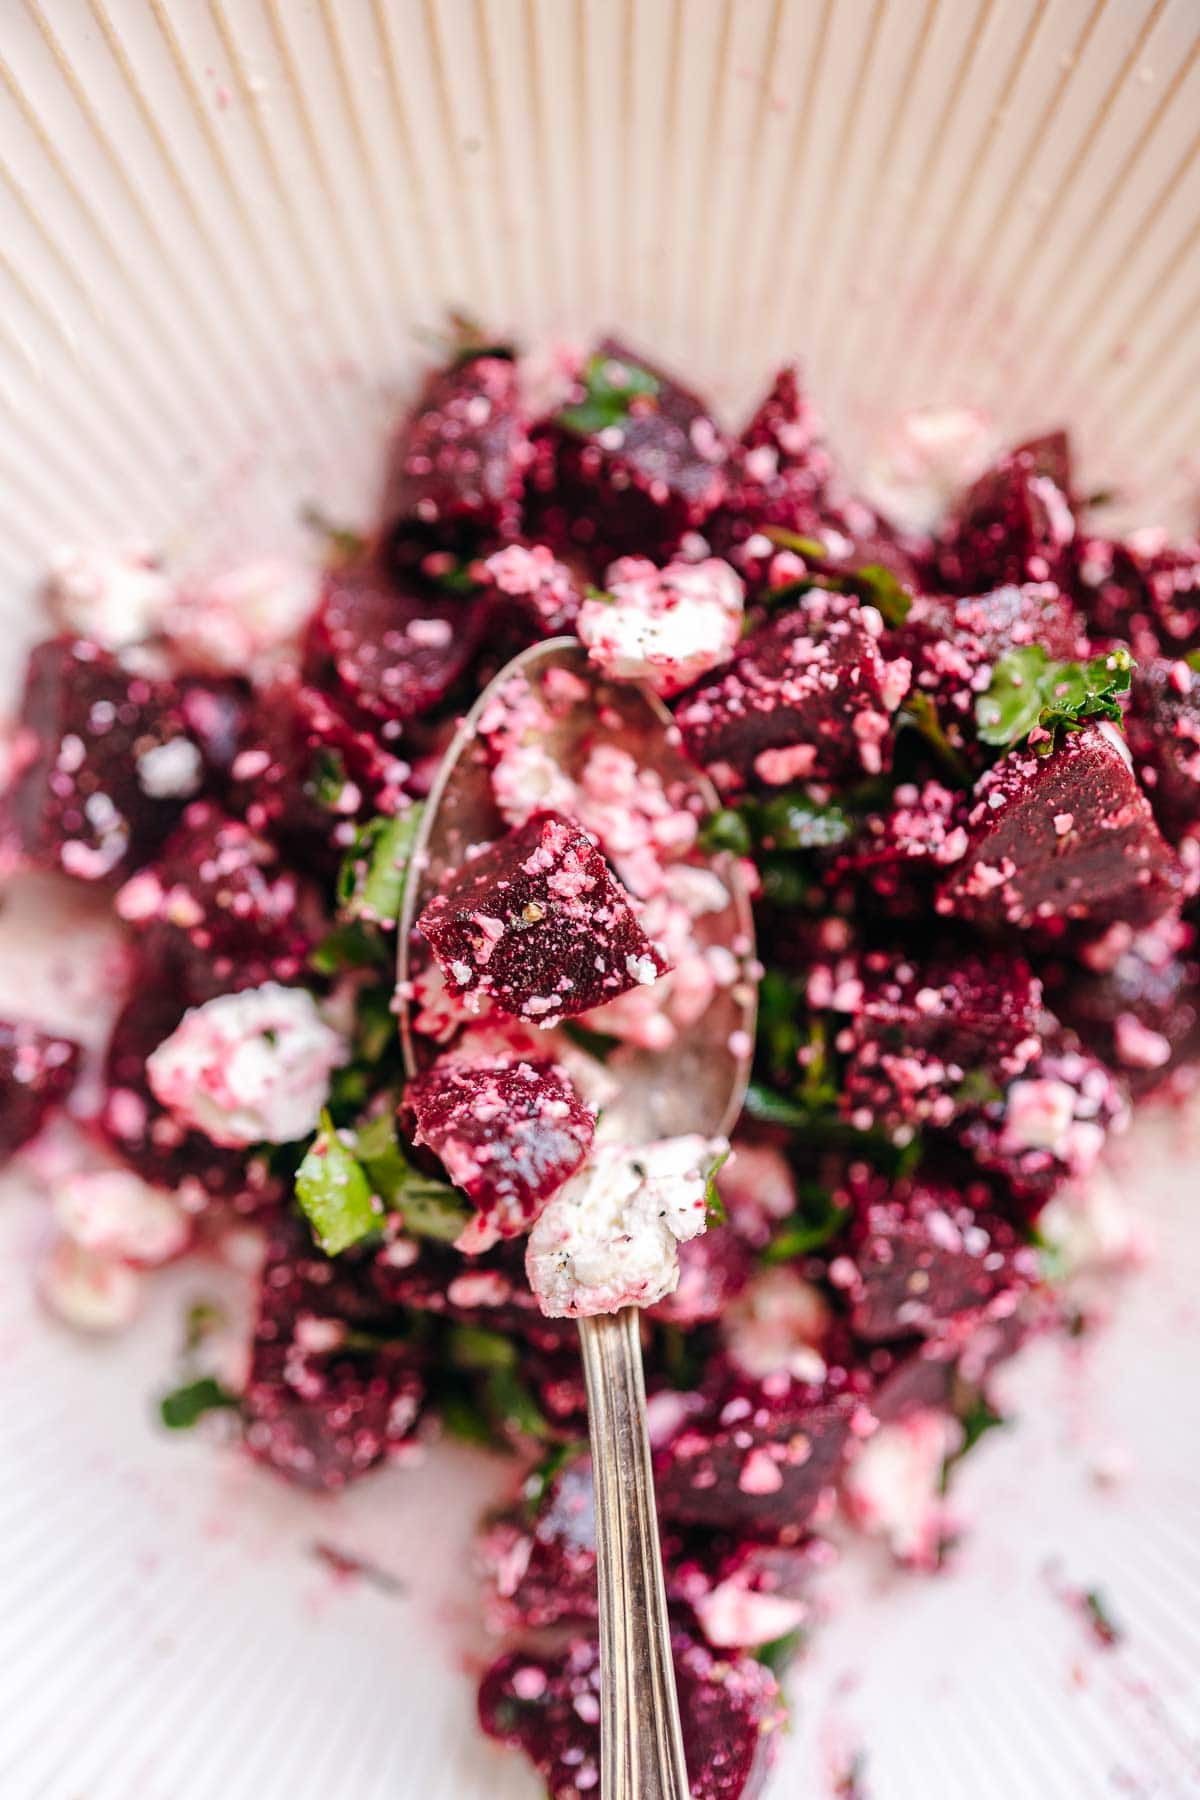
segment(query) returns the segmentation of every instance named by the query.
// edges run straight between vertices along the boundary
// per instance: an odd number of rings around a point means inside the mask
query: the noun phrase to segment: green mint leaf
[[[183,1352],[186,1357],[194,1354],[208,1339],[223,1328],[227,1322],[226,1312],[218,1303],[205,1299],[199,1299],[189,1304],[184,1317]]]
[[[597,353],[590,358],[581,376],[582,398],[562,409],[557,416],[557,423],[565,429],[582,436],[592,436],[612,426],[619,426],[628,416],[635,401],[654,399],[661,386],[656,377],[638,366],[615,357]]]
[[[469,1217],[468,1208],[456,1189],[420,1172],[410,1164],[399,1143],[393,1115],[389,1109],[359,1128],[355,1135],[355,1154],[369,1177],[373,1189],[388,1210],[399,1213],[409,1234],[453,1242],[460,1234]]]
[[[828,555],[828,551],[824,543],[818,539],[791,531],[782,527],[770,526],[765,528],[762,534],[776,547],[789,550],[809,561],[824,561]]]
[[[191,1429],[203,1415],[215,1410],[236,1409],[240,1406],[239,1398],[228,1391],[213,1377],[203,1377],[178,1388],[163,1396],[159,1403],[160,1418],[164,1426],[172,1430]]]
[[[906,622],[914,599],[893,571],[881,564],[871,563],[850,571],[849,579],[862,598],[875,607],[889,628],[896,629]]]
[[[787,1263],[823,1247],[835,1237],[849,1218],[849,1209],[837,1206],[829,1193],[818,1183],[802,1183],[798,1196],[800,1204],[796,1212],[782,1222],[762,1254],[762,1260],[769,1265]]]
[[[514,1343],[502,1334],[478,1327],[456,1325],[450,1331],[447,1341],[447,1355],[456,1367],[474,1371],[513,1367],[517,1361],[517,1352]]]
[[[516,1372],[515,1365],[495,1366],[487,1373],[484,1389],[486,1405],[494,1421],[499,1425],[536,1439],[546,1439],[552,1436],[552,1430],[529,1388]]]
[[[380,1230],[383,1218],[373,1205],[372,1184],[354,1153],[343,1143],[327,1113],[322,1115],[321,1127],[301,1163],[295,1182],[295,1196],[314,1229],[323,1252],[332,1257]]]
[[[337,809],[347,782],[347,773],[343,757],[337,749],[321,746],[314,753],[308,776],[303,785],[305,793],[317,804],[333,812]]]
[[[355,842],[343,861],[337,878],[337,899],[344,918],[389,926],[395,923],[402,906],[409,862],[419,829],[424,808],[419,804],[394,817],[377,816],[358,829]]]
[[[760,845],[769,850],[803,850],[835,847],[851,836],[854,828],[846,813],[836,804],[818,805],[800,789],[782,792],[759,804],[757,808],[757,838]]]
[[[704,1198],[707,1218],[712,1224],[723,1224],[727,1217],[725,1204],[717,1188],[717,1177],[731,1156],[733,1148],[727,1147],[725,1151],[715,1157],[707,1173]]]
[[[1123,716],[1117,697],[1130,688],[1133,663],[1128,651],[1121,648],[1099,655],[1086,663],[1050,661],[1040,643],[1008,651],[996,661],[988,689],[976,700],[975,715],[978,734],[982,742],[997,748],[1009,748],[1023,741],[1037,727],[1051,735],[1043,748],[1052,749],[1056,731],[1078,729],[1086,719],[1104,718],[1120,724]]]
[[[596,1061],[605,1063],[621,1043],[619,1038],[583,1025],[576,1020],[566,1020],[559,1028],[563,1036]]]
[[[308,504],[302,507],[300,515],[301,523],[324,540],[326,562],[332,566],[339,566],[359,560],[366,548],[366,539],[361,533],[333,521],[316,505]]]
[[[528,1475],[522,1485],[521,1494],[523,1505],[528,1517],[532,1520],[542,1506],[550,1489],[566,1465],[584,1452],[587,1446],[577,1442],[565,1442],[553,1447]]]
[[[702,822],[698,836],[700,848],[709,855],[724,850],[740,856],[749,856],[754,848],[753,834],[748,819],[739,807],[720,808]]]
[[[973,1390],[959,1401],[956,1410],[964,1433],[961,1445],[946,1458],[942,1468],[940,1486],[943,1493],[948,1490],[953,1471],[978,1443],[992,1430],[1006,1428],[1011,1424],[1011,1420],[996,1410],[982,1391]]]

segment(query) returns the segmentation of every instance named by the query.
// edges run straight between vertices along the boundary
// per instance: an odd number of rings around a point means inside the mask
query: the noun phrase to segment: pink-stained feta
[[[744,1374],[760,1380],[783,1372],[796,1380],[817,1385],[826,1378],[826,1364],[820,1348],[827,1339],[832,1322],[831,1310],[820,1289],[788,1267],[764,1270],[727,1310],[720,1324],[729,1360]]]
[[[885,1424],[865,1441],[850,1460],[842,1484],[843,1501],[850,1521],[865,1534],[883,1539],[899,1562],[918,1568],[933,1569],[938,1565],[942,1545],[951,1532],[951,1517],[941,1488],[946,1459],[962,1444],[962,1428],[957,1419],[934,1408],[919,1409],[898,1422]]]
[[[264,557],[236,565],[206,583],[181,589],[162,624],[177,659],[189,669],[215,674],[262,673],[286,654],[295,650],[320,597],[320,573],[315,567],[278,557]]]
[[[618,1311],[626,1305],[650,1306],[675,1290],[679,1277],[678,1244],[703,1232],[706,1222],[706,1183],[709,1169],[727,1146],[695,1134],[634,1147],[618,1144],[598,1144],[581,1170],[551,1199],[531,1232],[526,1257],[526,1273],[543,1312],[549,1317],[578,1317]]]
[[[1114,1045],[1118,1061],[1126,1068],[1148,1071],[1163,1068],[1171,1059],[1173,1053],[1170,1038],[1147,1026],[1131,1012],[1123,1012],[1117,1016],[1114,1025]]]
[[[956,407],[919,407],[903,413],[881,435],[864,469],[864,494],[897,528],[920,536],[934,531],[942,522],[954,500],[983,474],[995,458],[998,446],[993,421],[983,409]]]
[[[744,589],[740,578],[728,563],[712,557],[696,563],[676,561],[661,570],[644,557],[624,557],[609,568],[607,596],[587,598],[580,610],[577,629],[592,662],[613,679],[645,681],[664,697],[673,696],[728,659],[739,641],[744,613]]]
[[[44,1306],[60,1321],[80,1331],[99,1334],[117,1332],[132,1323],[140,1305],[142,1278],[127,1262],[95,1252],[64,1236],[54,1244],[38,1269],[38,1291]]]
[[[51,554],[44,593],[47,607],[55,621],[65,630],[117,653],[159,636],[174,598],[174,585],[163,571],[155,554],[147,546],[131,545],[108,551],[65,546]]]
[[[174,1032],[147,1058],[146,1071],[153,1093],[180,1123],[206,1134],[215,1144],[229,1147],[297,1141],[314,1130],[328,1095],[332,1071],[346,1059],[345,1040],[325,1022],[311,993],[269,982],[257,988],[216,997],[187,1012]]]
[[[54,1213],[61,1230],[75,1245],[104,1259],[115,1259],[138,1266],[152,1267],[170,1261],[189,1247],[193,1233],[192,1220],[169,1191],[146,1183],[129,1169],[81,1170],[64,1176],[53,1188]]]
[[[1007,1092],[1005,1122],[1002,1143],[1006,1150],[1044,1150],[1064,1160],[1068,1151],[1069,1137],[1075,1122],[1076,1091],[1065,1081],[1049,1078],[1013,1081]]]
[[[750,1648],[778,1641],[803,1625],[811,1613],[809,1603],[798,1593],[786,1590],[775,1592],[769,1582],[772,1553],[768,1549],[757,1553],[753,1550],[721,1580],[692,1598],[692,1605],[708,1643],[718,1649]]]

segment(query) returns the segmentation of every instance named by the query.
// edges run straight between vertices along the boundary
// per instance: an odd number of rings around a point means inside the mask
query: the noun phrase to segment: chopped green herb
[[[209,1300],[202,1299],[192,1302],[187,1308],[184,1319],[183,1354],[189,1357],[227,1323],[227,1316],[221,1305]]]
[[[701,849],[710,854],[720,851],[728,851],[740,856],[749,856],[754,847],[753,835],[744,812],[738,807],[720,809],[704,819],[699,832],[699,842]]]
[[[754,1652],[754,1658],[777,1676],[781,1676],[803,1648],[805,1635],[802,1628],[798,1627],[780,1637],[758,1647]]]
[[[521,1490],[522,1499],[530,1516],[534,1516],[543,1504],[551,1487],[568,1462],[584,1452],[585,1446],[579,1443],[569,1442],[554,1446],[526,1477]]]
[[[726,1219],[726,1208],[717,1186],[717,1178],[720,1171],[728,1161],[732,1153],[731,1148],[727,1148],[724,1152],[715,1157],[706,1177],[705,1194],[706,1214],[709,1222],[716,1224],[724,1223]]]
[[[619,1045],[621,1039],[580,1024],[577,1020],[566,1020],[559,1028],[562,1034],[580,1049],[599,1062],[606,1062]]]
[[[783,527],[769,526],[762,533],[771,543],[780,548],[789,550],[809,561],[824,561],[829,553],[824,543],[818,539],[791,531]]]
[[[366,547],[366,541],[362,534],[352,529],[334,522],[315,504],[307,504],[301,508],[300,517],[302,524],[325,540],[327,562],[333,566],[353,562],[362,555]]]
[[[947,1490],[953,1471],[977,1444],[992,1430],[1007,1428],[1011,1423],[1010,1419],[996,1410],[982,1391],[973,1390],[960,1400],[956,1409],[963,1431],[962,1444],[946,1458],[943,1464],[940,1484],[943,1493]]]
[[[515,1366],[518,1352],[514,1343],[503,1335],[480,1327],[455,1325],[447,1337],[447,1354],[457,1367],[476,1371]]]
[[[1083,1602],[1095,1635],[1104,1646],[1110,1648],[1119,1644],[1124,1638],[1124,1630],[1114,1619],[1105,1598],[1097,1588],[1083,1593]]]
[[[240,1398],[226,1390],[214,1377],[202,1377],[176,1389],[162,1397],[159,1404],[160,1417],[163,1425],[172,1430],[190,1429],[206,1414],[215,1410],[237,1409],[240,1405]]]
[[[327,1112],[297,1172],[295,1187],[297,1200],[312,1225],[322,1248],[328,1256],[335,1256],[379,1230],[383,1219],[373,1203],[372,1187],[363,1167],[335,1130]]]
[[[355,842],[341,864],[337,881],[337,898],[343,918],[385,925],[394,924],[402,907],[409,861],[420,826],[423,807],[416,804],[397,816],[377,816],[358,829]]]
[[[475,1447],[490,1448],[495,1446],[494,1432],[477,1399],[469,1393],[456,1390],[443,1394],[438,1401],[438,1409],[446,1433],[458,1441]]]
[[[309,774],[303,785],[306,793],[315,803],[330,810],[337,809],[347,782],[347,775],[344,760],[339,750],[321,746],[314,754]]]
[[[959,1108],[981,1107],[997,1103],[1003,1099],[1003,1091],[984,1068],[969,1070],[959,1085],[954,1096],[956,1104]]]
[[[526,1437],[545,1439],[552,1435],[551,1428],[530,1390],[517,1373],[515,1366],[496,1366],[487,1373],[484,1390],[486,1406],[497,1426],[516,1430]]]
[[[1008,651],[996,662],[989,687],[976,701],[975,714],[980,740],[994,747],[1007,748],[1024,741],[1035,727],[1051,735],[1036,746],[1042,754],[1053,748],[1056,732],[1078,730],[1085,720],[1100,718],[1122,723],[1122,711],[1117,697],[1129,690],[1133,665],[1129,651],[1120,647],[1085,662],[1051,662],[1040,643]]]
[[[607,428],[620,425],[627,417],[635,400],[650,400],[659,393],[659,380],[647,371],[620,358],[598,353],[590,358],[582,374],[583,398],[561,410],[556,420],[563,428],[583,436],[593,435]]]
[[[912,608],[913,598],[893,571],[881,564],[871,563],[851,571],[849,578],[862,597],[876,608],[889,628],[896,629],[904,624]]]
[[[355,1133],[355,1151],[375,1192],[389,1211],[399,1212],[409,1233],[452,1243],[460,1234],[469,1217],[468,1208],[456,1189],[414,1168],[404,1154],[397,1137],[394,1117],[391,1111],[382,1112]]]

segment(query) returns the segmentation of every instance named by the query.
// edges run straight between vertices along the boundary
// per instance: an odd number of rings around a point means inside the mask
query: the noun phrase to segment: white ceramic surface
[[[740,409],[778,358],[799,350],[853,457],[894,412],[920,401],[988,404],[1003,434],[1074,421],[1088,484],[1123,485],[1129,518],[1195,520],[1200,422],[1200,17],[1194,0],[3,0],[0,4],[0,601],[5,671],[36,628],[31,584],[53,543],[149,535],[184,565],[297,541],[303,500],[353,520],[371,509],[383,422],[450,304],[534,336],[614,324]],[[215,1273],[187,1269],[161,1279],[143,1322],[118,1346],[82,1345],[36,1317],[27,1277],[45,1210],[27,1181],[8,1179],[0,1220],[0,1796],[12,1800],[514,1800],[535,1790],[524,1767],[476,1740],[465,1660],[479,1649],[465,1552],[474,1514],[504,1472],[456,1451],[382,1477],[332,1506],[299,1498],[204,1443],[165,1441],[152,1430],[146,1396],[171,1379],[184,1299],[213,1289]],[[1177,1121],[1153,1126],[1123,1154],[1168,1251],[1131,1286],[1115,1329],[1075,1360],[1047,1345],[1012,1375],[1026,1423],[989,1440],[966,1467],[961,1491],[980,1516],[957,1576],[885,1579],[861,1558],[831,1584],[844,1598],[796,1681],[797,1725],[772,1793],[816,1800],[861,1748],[871,1800],[1088,1800],[1105,1793],[1172,1800],[1200,1793],[1200,1463],[1197,1163]],[[370,1555],[406,1583],[400,1598],[334,1580],[308,1549],[318,1539]],[[1059,1591],[1099,1584],[1128,1633],[1119,1651],[1099,1651]],[[53,972],[40,988],[63,1017],[98,1016],[94,986]],[[40,888],[0,924],[8,945],[56,928]],[[0,999],[29,995],[29,963],[8,958]],[[1117,1450],[1133,1471],[1115,1492],[1096,1484]]]

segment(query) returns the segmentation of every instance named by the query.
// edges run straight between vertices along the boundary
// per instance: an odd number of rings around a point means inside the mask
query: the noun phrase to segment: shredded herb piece
[[[363,1167],[335,1130],[328,1113],[323,1114],[320,1128],[301,1163],[295,1182],[296,1198],[313,1227],[323,1251],[332,1258],[380,1229],[382,1216],[373,1203],[372,1186]]]
[[[420,826],[423,807],[416,804],[397,816],[377,816],[358,828],[354,844],[344,858],[337,879],[336,891],[340,912],[344,920],[358,920],[387,927],[395,924],[403,902],[409,861]]]
[[[709,1223],[720,1224],[726,1221],[726,1207],[717,1187],[717,1177],[731,1156],[733,1150],[727,1147],[724,1152],[715,1157],[706,1177],[705,1194],[705,1206]]]
[[[307,504],[301,508],[300,519],[302,524],[325,540],[326,560],[332,567],[356,561],[363,553],[366,547],[366,538],[356,530],[333,522],[316,504]]]
[[[805,1635],[802,1627],[798,1627],[774,1640],[759,1646],[754,1652],[754,1658],[777,1676],[781,1676],[803,1647]]]
[[[202,1416],[212,1411],[238,1409],[241,1403],[238,1397],[224,1388],[214,1377],[206,1376],[192,1381],[164,1395],[159,1402],[160,1419],[164,1426],[172,1430],[191,1429]]]
[[[940,1485],[943,1494],[947,1491],[953,1471],[991,1430],[1008,1428],[1012,1422],[1010,1418],[996,1410],[984,1392],[976,1390],[969,1393],[957,1406],[957,1415],[963,1428],[962,1444],[945,1458],[942,1469]]]
[[[522,1499],[530,1517],[535,1516],[543,1504],[552,1485],[566,1465],[585,1450],[585,1446],[577,1442],[569,1442],[555,1445],[526,1477],[521,1489]]]
[[[329,810],[335,810],[340,802],[348,778],[344,760],[339,749],[322,746],[315,751],[307,778],[303,784],[305,793],[317,804]]]
[[[808,586],[821,586],[831,591],[852,593],[875,607],[888,627],[894,629],[904,624],[911,610],[913,598],[894,571],[879,563],[869,563],[853,568],[822,569],[814,571],[811,581],[789,584],[789,588],[768,596],[773,603],[789,592],[800,593]],[[827,547],[818,539],[773,526],[762,532],[775,546],[792,551],[811,563],[825,564],[830,556]]]
[[[1106,1599],[1099,1589],[1091,1589],[1082,1594],[1083,1603],[1094,1633],[1098,1640],[1107,1648],[1115,1647],[1124,1639],[1124,1629],[1114,1619]]]
[[[467,1207],[457,1190],[411,1166],[400,1145],[391,1108],[360,1127],[355,1136],[355,1149],[374,1190],[388,1210],[399,1212],[409,1233],[451,1243],[459,1236],[469,1216]]]
[[[1053,749],[1058,731],[1076,731],[1088,719],[1108,719],[1120,725],[1123,713],[1116,697],[1129,691],[1133,662],[1128,650],[1119,648],[1102,654],[1085,663],[1051,661],[1039,643],[1009,651],[996,662],[989,687],[975,702],[975,716],[980,740],[994,747],[1008,748],[1022,742],[1035,728],[1050,735],[1036,743],[1040,754]]]
[[[309,956],[309,966],[318,974],[331,975],[352,969],[387,963],[389,959],[388,947],[381,934],[368,928],[360,921],[352,921],[335,927],[314,947]]]
[[[620,425],[627,417],[635,401],[653,399],[661,389],[658,379],[647,371],[618,357],[597,353],[590,358],[582,374],[583,398],[563,408],[557,416],[558,425],[582,436],[593,435],[607,428]]]
[[[559,1028],[564,1037],[597,1061],[604,1063],[620,1045],[620,1039],[609,1034],[597,1031],[574,1020],[566,1020]]]
[[[818,1183],[808,1182],[800,1185],[798,1196],[800,1204],[796,1212],[783,1221],[762,1253],[762,1261],[769,1266],[790,1262],[825,1246],[838,1234],[850,1217],[850,1210],[835,1203],[832,1195]]]

